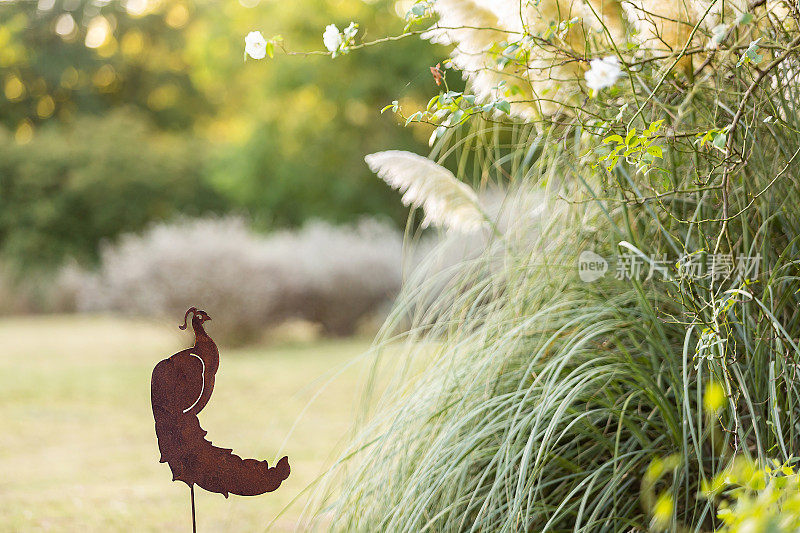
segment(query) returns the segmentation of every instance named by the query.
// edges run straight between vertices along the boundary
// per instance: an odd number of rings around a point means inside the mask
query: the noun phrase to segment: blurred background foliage
[[[288,51],[322,50],[322,33],[326,24],[359,22],[364,40],[402,32],[403,24],[394,2],[352,0],[283,2],[248,0],[237,2],[184,2],[180,0],[68,0],[12,1],[0,1],[0,253],[7,266],[48,271],[72,257],[85,265],[97,260],[100,243],[177,215],[244,214],[262,231],[297,226],[312,218],[348,223],[365,215],[387,216],[400,224],[406,216],[394,193],[373,176],[363,162],[363,154],[390,147],[423,151],[430,131],[398,128],[391,114],[379,115],[380,108],[396,98],[411,105],[422,105],[436,89],[428,68],[444,56],[444,52],[418,39],[407,39],[389,47],[374,47],[333,60],[327,56],[286,57],[280,50],[272,61],[244,61],[244,35],[256,29],[268,36],[281,32]]]
[[[6,134],[0,143],[0,236],[3,253],[16,271],[28,266],[41,271],[60,264],[67,257],[89,265],[96,258],[98,244],[125,231],[141,230],[152,221],[168,218],[176,212],[198,215],[211,211],[219,212],[231,206],[208,186],[203,177],[205,159],[201,141],[154,128],[132,113],[117,111],[102,117],[79,116],[67,129],[45,124],[29,142],[17,144]]]

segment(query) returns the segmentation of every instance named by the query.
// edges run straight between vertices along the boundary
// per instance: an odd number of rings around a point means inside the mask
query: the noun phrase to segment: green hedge
[[[119,112],[101,118],[83,118],[70,127],[52,126],[41,131],[27,144],[17,144],[8,132],[0,131],[0,254],[16,269],[34,267],[44,269],[58,265],[69,256],[84,262],[95,261],[99,242],[113,238],[123,231],[137,231],[153,221],[167,219],[178,213],[197,215],[225,210],[228,206],[202,180],[206,148],[197,141],[157,132],[131,113]]]

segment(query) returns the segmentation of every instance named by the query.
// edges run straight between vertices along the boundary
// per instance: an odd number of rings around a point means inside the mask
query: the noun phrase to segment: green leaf
[[[701,138],[699,140],[701,148],[702,147],[708,142],[713,140],[714,136],[715,136],[716,130],[709,130],[702,135],[700,134],[696,135]]]
[[[417,17],[421,17],[424,16],[426,9],[426,5],[422,3],[418,3],[413,6],[412,7],[410,11],[411,14]]]
[[[451,91],[447,91],[444,95],[444,99],[448,100],[449,101],[456,97],[460,96],[463,94],[461,92]]]
[[[398,112],[397,111],[399,108],[399,104],[397,100],[395,100],[390,104],[381,109],[381,114],[390,109],[394,112]]]
[[[509,102],[505,100],[501,100],[495,103],[496,110],[497,109],[507,114],[510,114],[511,108],[511,106]]]
[[[623,138],[619,135],[618,134],[614,134],[605,138],[603,141],[605,143],[609,143],[614,142],[619,144],[623,144],[625,142]]]
[[[647,148],[647,152],[651,155],[655,157],[662,158],[663,160],[663,155],[662,148],[659,146],[652,145]]]
[[[759,48],[758,44],[761,39],[762,38],[758,38],[750,43],[748,47],[742,55],[739,61],[736,66],[738,67],[745,63],[752,62],[756,64],[760,63],[763,58],[763,56],[757,52]]]
[[[418,111],[408,117],[405,123],[405,126],[407,126],[413,121],[419,121],[422,116],[423,116],[422,112]]]

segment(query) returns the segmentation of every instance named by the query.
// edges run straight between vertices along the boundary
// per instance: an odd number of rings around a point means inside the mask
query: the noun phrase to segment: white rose
[[[340,33],[335,23],[327,26],[323,35],[323,42],[327,50],[331,52],[336,52],[339,48],[343,41]]]
[[[254,59],[263,59],[266,55],[266,47],[267,43],[260,31],[253,31],[248,34],[245,39],[245,52]]]
[[[622,75],[622,71],[616,56],[609,56],[601,59],[593,59],[590,63],[590,70],[585,73],[585,79],[588,87],[593,90],[597,91],[611,86],[615,84],[618,78]]]

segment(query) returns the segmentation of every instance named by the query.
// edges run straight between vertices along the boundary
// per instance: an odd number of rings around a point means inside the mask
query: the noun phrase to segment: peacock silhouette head
[[[187,327],[187,323],[190,312],[193,314],[192,321],[192,325],[196,330],[198,326],[202,326],[203,322],[212,320],[211,318],[204,310],[199,310],[195,307],[191,307],[186,311],[183,324],[178,326],[181,330],[185,330]]]

